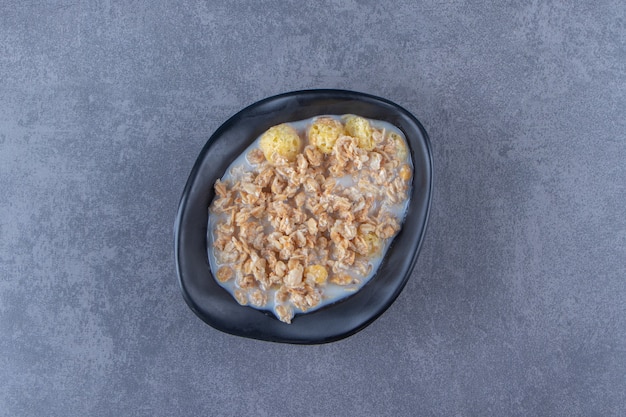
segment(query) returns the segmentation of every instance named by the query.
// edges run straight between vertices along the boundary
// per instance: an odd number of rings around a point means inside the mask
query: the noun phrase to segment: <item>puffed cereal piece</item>
[[[340,121],[327,117],[323,117],[314,121],[314,122],[309,128],[307,134],[311,144],[315,146],[323,153],[330,154],[339,136],[341,136],[344,132],[344,128]]]
[[[346,119],[345,128],[346,132],[351,136],[356,138],[358,141],[358,146],[363,149],[370,151],[374,149],[375,143],[372,137],[372,127],[367,119],[357,116],[348,116]]]
[[[276,164],[282,157],[288,161],[294,161],[300,150],[301,141],[297,131],[291,126],[287,124],[279,124],[268,129],[260,138],[259,146],[269,163]]]
[[[321,265],[311,265],[306,267],[304,271],[305,280],[313,284],[321,285],[325,285],[328,277],[328,273],[325,267]]]

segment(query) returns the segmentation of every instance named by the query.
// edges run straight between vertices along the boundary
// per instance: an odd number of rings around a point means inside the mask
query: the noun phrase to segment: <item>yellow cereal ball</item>
[[[322,152],[326,154],[330,154],[339,136],[343,134],[344,129],[340,121],[325,117],[323,117],[316,120],[310,127],[307,132],[310,143],[318,148]]]
[[[326,283],[328,277],[328,273],[325,267],[321,265],[313,265],[306,267],[304,271],[305,279],[312,279],[316,284],[321,285]]]
[[[358,141],[358,146],[363,149],[370,151],[374,149],[375,145],[372,135],[372,127],[367,119],[357,116],[349,116],[346,118],[345,129],[349,136],[355,137]]]
[[[380,238],[374,233],[373,232],[369,232],[363,236],[368,246],[368,251],[369,255],[375,255],[379,254],[382,249],[382,242]]]
[[[402,180],[407,181],[411,178],[412,172],[412,171],[408,164],[403,164],[400,169],[399,171],[399,175]]]
[[[401,136],[394,132],[391,132],[389,135],[390,139],[395,143],[396,154],[398,158],[398,159],[403,160],[407,158],[408,152],[407,146],[405,141]]]
[[[259,146],[266,158],[270,163],[274,163],[278,157],[282,157],[290,161],[294,161],[300,149],[300,138],[296,130],[288,124],[281,124],[272,127],[265,132],[261,137]]]
[[[354,278],[350,275],[346,273],[339,273],[333,275],[330,280],[332,283],[343,286],[348,285],[354,282]]]

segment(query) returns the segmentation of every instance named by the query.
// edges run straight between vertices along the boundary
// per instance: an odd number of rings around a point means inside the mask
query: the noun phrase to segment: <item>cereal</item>
[[[372,136],[372,129],[368,120],[358,116],[349,116],[346,118],[345,129],[347,134],[357,139],[358,143],[358,146],[368,151],[374,150],[375,142]]]
[[[406,143],[402,137],[396,133],[392,132],[389,134],[390,142],[384,149],[388,152],[397,156],[399,160],[403,160],[407,158],[408,151]]]
[[[345,285],[352,284],[354,280],[354,278],[350,275],[346,273],[338,273],[333,275],[330,281],[338,285]]]
[[[311,144],[317,147],[322,153],[329,154],[331,153],[336,141],[344,132],[344,128],[340,121],[326,117],[320,117],[309,127],[307,134]]]
[[[363,240],[364,239],[367,246],[367,253],[369,256],[379,254],[382,249],[382,241],[374,232],[369,232],[363,236]]]
[[[247,294],[244,290],[240,289],[235,289],[234,293],[234,297],[239,304],[243,305],[247,305],[248,303],[248,298]]]
[[[398,233],[408,202],[408,192],[413,172],[405,139],[392,126],[353,115],[343,116],[322,116],[305,121],[271,127],[239,158],[233,163],[223,178],[215,182],[215,198],[210,206],[209,227],[209,261],[218,283],[229,291],[239,304],[272,311],[280,321],[290,324],[296,313],[314,310],[349,295],[361,288],[374,273],[393,237]]]
[[[225,282],[229,280],[233,277],[233,269],[227,266],[223,266],[218,270],[217,275],[217,279],[221,282]]]
[[[285,323],[290,324],[292,319],[294,315],[293,309],[287,306],[278,304],[280,305],[276,305],[275,311],[280,321],[285,322]]]
[[[399,172],[399,176],[403,181],[407,181],[411,178],[412,174],[410,167],[406,164],[402,165]]]
[[[292,127],[286,124],[281,124],[268,129],[261,137],[259,145],[265,157],[269,161],[274,164],[280,164],[282,157],[287,161],[294,161],[300,149],[300,138],[296,130]]]
[[[266,292],[259,289],[258,289],[251,292],[249,298],[250,304],[256,307],[260,307],[264,306],[267,302],[267,294]]]
[[[328,277],[328,273],[325,267],[321,265],[313,265],[306,267],[304,271],[305,279],[308,283],[313,285],[317,284],[318,285],[322,285],[326,283]]]

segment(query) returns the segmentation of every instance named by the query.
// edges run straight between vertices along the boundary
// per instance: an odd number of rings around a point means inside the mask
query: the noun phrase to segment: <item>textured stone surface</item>
[[[76,1],[5,1],[0,9],[0,416],[342,415],[487,415],[624,416],[626,412],[626,9],[624,1],[551,2],[400,1],[252,2]],[[172,226],[179,198],[194,160],[209,135],[234,112],[263,97],[295,89],[324,87],[352,89],[386,97],[414,112],[430,133],[434,152],[435,192],[429,230],[414,275],[395,304],[369,328],[346,340],[322,346],[289,346],[242,339],[215,331],[196,318],[181,298],[174,267]]]

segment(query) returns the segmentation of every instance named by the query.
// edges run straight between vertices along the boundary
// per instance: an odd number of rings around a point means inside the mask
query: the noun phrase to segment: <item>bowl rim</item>
[[[333,342],[353,335],[368,326],[385,312],[397,298],[405,286],[413,271],[427,231],[432,201],[434,175],[432,148],[428,134],[419,120],[411,113],[403,107],[387,99],[366,93],[340,89],[307,89],[287,92],[261,99],[245,107],[230,117],[217,128],[203,146],[195,161],[187,180],[180,199],[174,225],[174,252],[178,282],[184,299],[188,306],[201,320],[220,331],[235,335],[254,339],[295,344],[317,344]],[[413,253],[409,265],[405,269],[403,278],[382,307],[378,309],[347,331],[318,338],[281,337],[271,334],[247,333],[243,331],[235,331],[227,326],[221,325],[207,316],[190,292],[186,284],[183,270],[181,249],[182,227],[189,201],[192,188],[212,144],[221,137],[226,130],[244,115],[267,104],[285,99],[301,97],[310,98],[315,96],[328,97],[334,99],[363,101],[385,105],[392,108],[406,118],[418,129],[425,152],[424,156],[427,163],[427,181],[424,185],[427,194],[424,209],[423,218]],[[406,212],[408,213],[413,202],[412,197]],[[337,302],[321,309],[332,308]],[[415,166],[415,159],[411,151],[412,162]],[[209,275],[213,274],[209,266]]]

